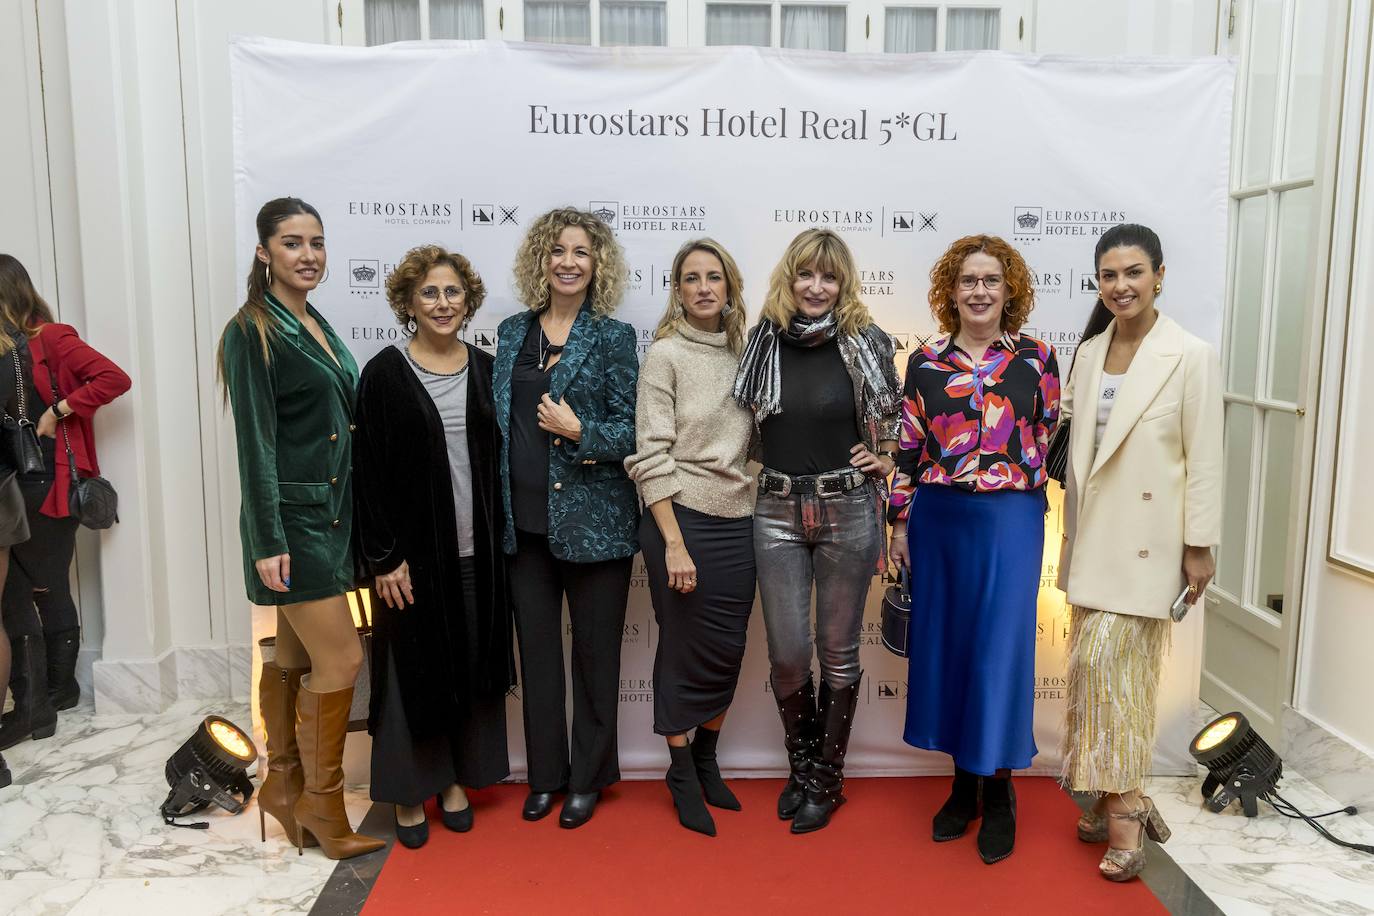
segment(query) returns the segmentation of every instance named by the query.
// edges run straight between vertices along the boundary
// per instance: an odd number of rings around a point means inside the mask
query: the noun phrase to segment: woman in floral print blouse
[[[889,507],[894,561],[910,567],[913,595],[908,704],[904,738],[912,746],[949,753],[956,764],[952,794],[934,818],[933,839],[940,841],[959,838],[982,807],[978,844],[981,857],[990,864],[1011,855],[1015,833],[1015,805],[1009,771],[1027,767],[1036,752],[1032,731],[1036,599],[1041,571],[1047,473],[1042,462],[1059,412],[1060,385],[1054,348],[1020,331],[1035,302],[1031,274],[1021,254],[1000,238],[977,234],[957,240],[931,269],[930,305],[943,334],[911,354],[906,374],[897,475]]]

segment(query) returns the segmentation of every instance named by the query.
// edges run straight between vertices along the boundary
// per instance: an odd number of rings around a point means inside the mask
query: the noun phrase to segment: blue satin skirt
[[[909,640],[909,682],[904,740],[912,746],[951,754],[957,767],[984,776],[1001,768],[1027,768],[1037,751],[1032,730],[1034,691],[1037,596],[1042,570],[1046,500],[1043,490],[976,493],[941,485],[917,486],[909,512],[908,535],[912,566],[912,611]]]

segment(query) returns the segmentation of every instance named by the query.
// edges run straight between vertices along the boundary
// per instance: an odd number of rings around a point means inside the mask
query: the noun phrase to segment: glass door
[[[1218,551],[1216,578],[1209,588],[1201,697],[1217,709],[1241,709],[1269,739],[1276,739],[1279,712],[1289,693],[1286,652],[1297,612],[1303,524],[1307,514],[1307,475],[1303,466],[1311,434],[1304,407],[1311,372],[1306,360],[1314,316],[1320,315],[1323,284],[1316,282],[1323,186],[1318,181],[1332,74],[1339,75],[1339,55],[1328,55],[1327,43],[1336,3],[1332,0],[1241,0],[1221,6],[1222,51],[1239,56],[1231,170],[1228,299],[1224,334],[1225,434],[1222,541]]]

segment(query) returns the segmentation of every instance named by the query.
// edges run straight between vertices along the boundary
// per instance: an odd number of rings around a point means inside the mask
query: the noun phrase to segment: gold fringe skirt
[[[1171,621],[1076,607],[1072,608],[1067,703],[1061,782],[1072,790],[1099,794],[1128,792],[1140,788],[1151,769],[1156,723],[1156,704],[1163,659],[1170,646]]]

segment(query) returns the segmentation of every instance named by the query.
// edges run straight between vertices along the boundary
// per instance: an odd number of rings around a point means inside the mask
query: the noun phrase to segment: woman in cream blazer
[[[1073,606],[1063,780],[1073,790],[1095,793],[1099,800],[1078,822],[1079,839],[1110,844],[1099,871],[1110,880],[1129,880],[1144,867],[1141,832],[1167,839],[1168,829],[1139,789],[1150,768],[1155,728],[1155,698],[1170,626],[1169,609],[1182,591],[1190,605],[1201,596],[1214,571],[1212,552],[1220,533],[1223,412],[1219,365],[1212,347],[1154,308],[1165,275],[1159,238],[1146,227],[1127,224],[1111,228],[1097,243],[1096,262],[1101,296],[1077,354],[1063,400],[1064,416],[1072,416],[1064,518],[1066,526],[1058,581]]]

